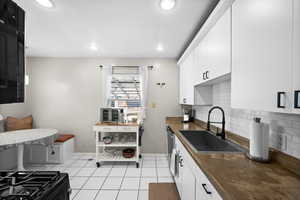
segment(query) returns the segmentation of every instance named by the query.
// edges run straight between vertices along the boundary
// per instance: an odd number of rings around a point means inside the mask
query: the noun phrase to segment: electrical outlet
[[[280,137],[280,149],[283,151],[287,151],[288,141],[288,136],[286,134],[282,134]]]

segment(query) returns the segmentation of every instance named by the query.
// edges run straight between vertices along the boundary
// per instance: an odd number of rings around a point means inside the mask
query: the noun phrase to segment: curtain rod
[[[114,67],[122,67],[133,68],[137,68],[141,66],[111,66]],[[155,67],[153,66],[148,66],[148,69],[151,70]],[[102,65],[98,65],[100,66],[96,66],[102,69],[104,66]]]

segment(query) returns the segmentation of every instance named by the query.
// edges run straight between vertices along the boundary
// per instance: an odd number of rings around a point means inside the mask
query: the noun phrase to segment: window
[[[113,67],[112,69],[111,96],[112,107],[117,107],[132,108],[128,110],[138,110],[138,109],[141,105],[141,91],[140,84],[139,67],[129,66],[130,67],[125,67],[121,66],[123,67]]]

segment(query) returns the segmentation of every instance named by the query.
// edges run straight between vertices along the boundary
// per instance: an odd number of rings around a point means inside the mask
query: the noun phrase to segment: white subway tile
[[[229,80],[213,85],[213,104],[221,106],[224,110],[226,115],[226,129],[244,137],[249,138],[250,130],[249,126],[254,117],[260,117],[264,123],[270,124],[270,146],[275,148],[280,149],[280,138],[279,138],[281,134],[286,134],[289,136],[287,153],[296,157],[300,158],[300,152],[297,147],[300,147],[298,138],[300,138],[300,115],[296,115],[277,113],[260,111],[256,111],[239,109],[232,109],[230,105],[231,105],[231,81]],[[196,109],[196,118],[203,121],[207,121],[207,117],[210,106],[195,106],[194,109]],[[215,112],[212,116],[212,120],[217,120],[221,117],[219,112]]]

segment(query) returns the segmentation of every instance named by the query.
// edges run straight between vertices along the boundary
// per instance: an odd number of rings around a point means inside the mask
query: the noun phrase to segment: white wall
[[[277,113],[264,112],[260,112],[247,110],[235,109],[231,109],[230,103],[231,101],[231,81],[229,80],[224,82],[213,85],[213,105],[218,105],[225,109],[226,117],[226,129],[232,132],[240,135],[244,137],[249,138],[249,125],[251,121],[255,117],[261,117],[263,122],[271,124],[271,146],[286,153],[295,157],[300,158],[300,115],[293,115]],[[193,106],[196,110],[196,118],[203,121],[207,121],[208,110],[212,107],[204,106]],[[280,148],[280,139],[283,134],[287,135],[288,139],[288,149],[284,150]],[[217,112],[212,114],[212,120],[221,120],[220,116],[220,112],[216,111]]]
[[[148,117],[145,126],[145,133],[143,139],[143,152],[152,153],[166,152],[166,144],[164,121],[166,116],[177,116],[180,112],[180,108],[178,104],[178,70],[175,59],[109,59],[75,58],[28,58],[27,63],[27,71],[30,77],[30,83],[28,87],[28,95],[29,109],[33,115],[34,119],[34,126],[39,127],[57,128],[61,133],[72,133],[76,135],[76,151],[81,152],[94,152],[95,147],[94,142],[94,135],[92,131],[92,126],[99,118],[99,108],[102,103],[101,70],[95,66],[108,64],[117,65],[154,65],[154,69],[150,72],[149,83],[149,104],[156,103],[156,108],[148,107]],[[155,84],[158,82],[163,82],[167,83],[166,87],[161,88]]]
[[[18,103],[14,104],[4,104],[0,105],[0,114],[4,116],[5,117],[9,116],[16,117],[22,117],[26,116],[29,112],[28,110],[28,106],[24,103]]]

